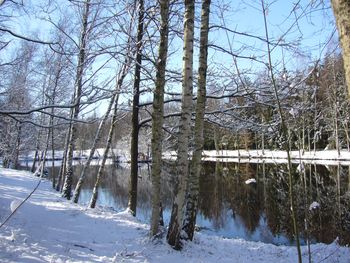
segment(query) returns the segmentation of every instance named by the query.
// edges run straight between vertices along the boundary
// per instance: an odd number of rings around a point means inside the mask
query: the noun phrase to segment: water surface
[[[290,206],[288,188],[288,178],[286,164],[269,164],[210,162],[204,162],[200,180],[199,213],[197,217],[197,221],[200,231],[229,238],[241,238],[246,240],[261,241],[267,243],[291,245],[295,243],[290,215]],[[341,244],[350,244],[350,172],[348,166],[328,166],[305,164],[303,169],[293,177],[294,182],[298,224],[303,245],[308,238],[312,243],[317,242],[331,243],[338,237]],[[107,165],[99,192],[98,205],[110,207],[118,211],[124,210],[127,206],[128,198],[128,183],[130,171],[128,165],[119,166],[115,165]],[[151,192],[150,167],[144,163],[139,169],[137,218],[148,224],[151,214]],[[169,221],[172,198],[174,194],[172,191],[175,179],[174,163],[166,163],[162,176],[162,200],[164,207],[164,216],[167,225]],[[98,166],[91,166],[85,181],[79,202],[87,205],[90,199]],[[75,165],[75,175],[78,176],[82,165]],[[314,209],[309,208],[312,202],[318,202],[320,206]],[[252,178],[256,179],[256,183],[247,185],[245,181]],[[57,174],[59,167],[55,167],[53,171]],[[77,178],[73,178],[76,184]]]

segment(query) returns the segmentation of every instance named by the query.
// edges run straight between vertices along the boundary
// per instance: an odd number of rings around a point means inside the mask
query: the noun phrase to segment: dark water
[[[294,244],[292,224],[290,216],[290,207],[288,189],[288,178],[286,165],[239,163],[204,162],[200,182],[199,212],[197,223],[201,230],[209,234],[218,235],[229,238],[239,238],[276,244]],[[298,225],[303,245],[308,237],[313,242],[331,243],[338,237],[341,244],[350,244],[350,172],[348,166],[325,166],[309,164],[305,164],[305,170],[297,174],[294,179]],[[123,210],[127,207],[128,197],[128,183],[130,171],[128,167],[109,165],[106,169],[99,193],[98,205],[111,207],[118,211]],[[140,169],[137,216],[141,221],[148,222],[151,215],[151,192],[150,171],[148,165],[141,165]],[[171,189],[174,181],[174,169],[173,164],[168,163],[165,167],[162,180],[162,195],[164,208],[164,219],[167,224],[170,217],[171,202],[173,194]],[[90,199],[98,166],[91,166],[81,194],[80,203],[87,205]],[[321,204],[319,208],[310,210],[310,204],[315,201]],[[256,178],[256,184],[245,184],[246,179]],[[79,174],[81,166],[77,165],[75,169],[75,175]],[[58,173],[58,167],[54,167],[54,172]]]

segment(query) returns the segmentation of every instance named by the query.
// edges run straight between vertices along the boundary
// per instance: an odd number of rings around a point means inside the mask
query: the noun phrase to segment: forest
[[[94,170],[91,198],[88,207],[94,208],[99,197],[99,190],[104,183],[109,158],[119,163],[121,157],[130,167],[128,178],[128,210],[133,217],[137,214],[140,161],[145,162],[151,167],[150,234],[153,238],[164,236],[171,247],[179,251],[195,236],[197,211],[203,204],[198,196],[203,182],[200,174],[211,169],[201,162],[203,150],[281,150],[287,152],[285,188],[289,195],[284,198],[291,208],[290,216],[282,215],[291,221],[287,231],[296,241],[299,263],[301,259],[298,229],[302,224],[295,212],[298,205],[298,171],[290,155],[290,151],[313,152],[336,150],[339,157],[342,151],[350,151],[350,52],[349,48],[350,4],[345,0],[283,1],[255,0],[241,1],[139,0],[63,0],[41,1],[0,0],[0,157],[3,168],[23,169],[25,162],[30,162],[28,169],[42,178],[50,167],[59,167],[50,172],[53,188],[74,203],[78,202],[89,171]],[[163,157],[164,153],[176,151],[176,167],[171,171],[176,177],[171,185],[172,198],[164,197],[164,176],[167,164]],[[170,204],[171,212],[168,226],[164,226],[163,205],[165,201]],[[75,161],[84,158],[80,172],[75,169]],[[99,161],[96,169],[90,168],[97,157]],[[232,209],[244,209],[235,203]],[[231,194],[239,197],[239,190]],[[343,213],[349,213],[345,204]],[[311,174],[317,168],[309,168]]]

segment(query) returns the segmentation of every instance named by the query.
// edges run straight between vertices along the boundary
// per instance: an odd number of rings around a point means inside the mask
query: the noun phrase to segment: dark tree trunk
[[[169,29],[168,25],[169,11],[169,0],[161,0],[160,3],[161,23],[160,28],[160,41],[159,45],[156,78],[156,87],[154,93],[153,105],[152,122],[152,165],[152,205],[151,228],[151,235],[155,236],[159,233],[159,228],[163,223],[161,200],[161,183],[162,157],[162,131],[163,125],[164,103],[164,97],[165,75],[168,47],[168,33]]]
[[[136,217],[137,194],[138,172],[138,145],[139,123],[139,106],[140,84],[141,67],[142,59],[142,43],[144,27],[144,0],[138,0],[138,22],[137,39],[136,48],[137,46],[136,54],[135,77],[134,81],[133,94],[132,124],[131,145],[131,169],[130,174],[129,197],[128,208],[132,215]]]

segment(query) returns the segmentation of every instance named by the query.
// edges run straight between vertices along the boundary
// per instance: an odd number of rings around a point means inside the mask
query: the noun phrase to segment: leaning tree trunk
[[[106,147],[104,151],[102,161],[98,171],[96,181],[93,189],[93,193],[90,202],[89,206],[90,208],[94,208],[95,207],[98,196],[98,190],[104,169],[109,150],[111,146],[115,127],[117,122],[118,105],[119,97],[119,92],[123,83],[124,79],[126,76],[129,68],[130,62],[128,58],[130,56],[126,55],[126,59],[118,76],[117,79],[115,91],[116,93],[116,97],[114,101],[114,109],[113,113],[110,127],[106,144]]]
[[[70,200],[71,196],[71,192],[73,181],[73,154],[75,149],[75,145],[77,137],[77,129],[76,125],[74,121],[78,119],[79,114],[80,110],[80,103],[82,92],[83,80],[82,82],[83,77],[85,64],[86,50],[88,35],[88,20],[90,5],[90,0],[86,0],[84,6],[84,10],[82,20],[83,20],[81,32],[80,37],[80,44],[79,49],[77,70],[76,74],[75,83],[75,94],[73,113],[73,121],[70,128],[70,136],[68,148],[65,177],[65,182],[64,184],[62,196]]]
[[[195,8],[194,1],[189,0],[185,0],[184,27],[183,69],[182,92],[182,104],[181,115],[178,139],[177,168],[177,176],[178,182],[175,188],[175,197],[173,203],[170,221],[167,236],[168,243],[176,249],[181,249],[182,246],[181,241],[181,233],[184,214],[183,210],[185,202],[185,194],[187,185],[189,169],[188,153],[189,149],[189,140],[191,128],[192,97],[193,91],[193,52],[194,30],[194,12]]]
[[[82,185],[84,181],[86,175],[86,171],[90,165],[91,162],[93,158],[97,145],[100,141],[102,136],[102,129],[107,120],[115,100],[118,90],[112,97],[109,104],[105,114],[102,120],[101,120],[97,130],[95,136],[92,147],[91,147],[89,155],[87,160],[84,165],[82,170],[74,192],[73,201],[74,203],[78,203],[79,198],[81,191]]]
[[[89,206],[91,208],[95,208],[98,196],[98,190],[101,180],[105,165],[111,145],[114,131],[117,122],[118,104],[118,103],[119,93],[115,99],[113,116],[112,118],[109,132],[107,140],[105,149],[103,155],[101,164],[98,171],[96,181],[94,186],[92,195]]]
[[[190,173],[188,191],[186,199],[186,208],[183,229],[186,233],[185,239],[189,240],[193,239],[198,204],[199,188],[199,180],[201,168],[201,162],[204,140],[203,129],[204,131],[204,119],[206,99],[206,85],[207,65],[208,43],[209,24],[210,6],[211,0],[203,0],[202,5],[201,21],[200,42],[199,61],[198,82],[197,95],[196,114],[194,136],[194,150],[192,158],[191,172]]]
[[[133,94],[132,122],[131,147],[130,151],[131,155],[131,162],[129,194],[128,208],[132,215],[136,217],[137,195],[138,171],[138,146],[139,124],[139,106],[140,84],[142,56],[142,42],[144,27],[144,0],[138,0],[138,28],[137,33],[136,54],[135,77],[134,81]]]
[[[49,128],[47,132],[46,139],[45,148],[43,154],[42,153],[41,163],[39,167],[41,168],[37,170],[40,172],[40,176],[42,176],[42,174],[44,171],[46,164],[47,154],[47,150],[48,152],[50,142],[51,134],[51,129]],[[51,120],[48,122],[51,123]]]
[[[350,97],[350,0],[331,0],[332,5],[334,14],[336,21],[337,26],[343,53],[343,57],[345,73],[346,80],[348,91]]]
[[[92,146],[87,160],[83,167],[82,171],[81,171],[79,179],[75,188],[73,200],[76,204],[78,202],[81,191],[81,188],[84,181],[86,175],[86,171],[90,165],[94,155],[97,146],[101,139],[102,135],[102,129],[107,121],[113,106],[115,103],[116,98],[123,80],[124,79],[130,65],[130,58],[129,60],[130,52],[130,42],[132,37],[130,33],[127,42],[127,50],[125,54],[125,58],[124,63],[119,73],[116,81],[115,92],[110,101],[107,109],[103,118],[100,123],[95,135],[94,141]],[[131,21],[129,31],[130,32],[131,25]]]
[[[151,228],[151,235],[155,236],[158,234],[162,219],[161,212],[161,185],[162,151],[162,131],[163,125],[164,101],[165,73],[168,49],[169,15],[169,0],[160,0],[160,10],[161,18],[159,52],[157,63],[156,84],[153,102],[152,125],[152,137],[151,141],[152,161],[152,172],[151,176],[152,180],[152,205]]]
[[[56,187],[56,191],[62,191],[62,182],[64,178],[63,178],[65,173],[67,156],[68,151],[68,147],[70,135],[71,128],[69,127],[73,124],[70,122],[68,130],[65,137],[65,143],[64,150],[62,154],[62,158],[57,180]],[[71,115],[72,117],[72,113],[71,111]]]

